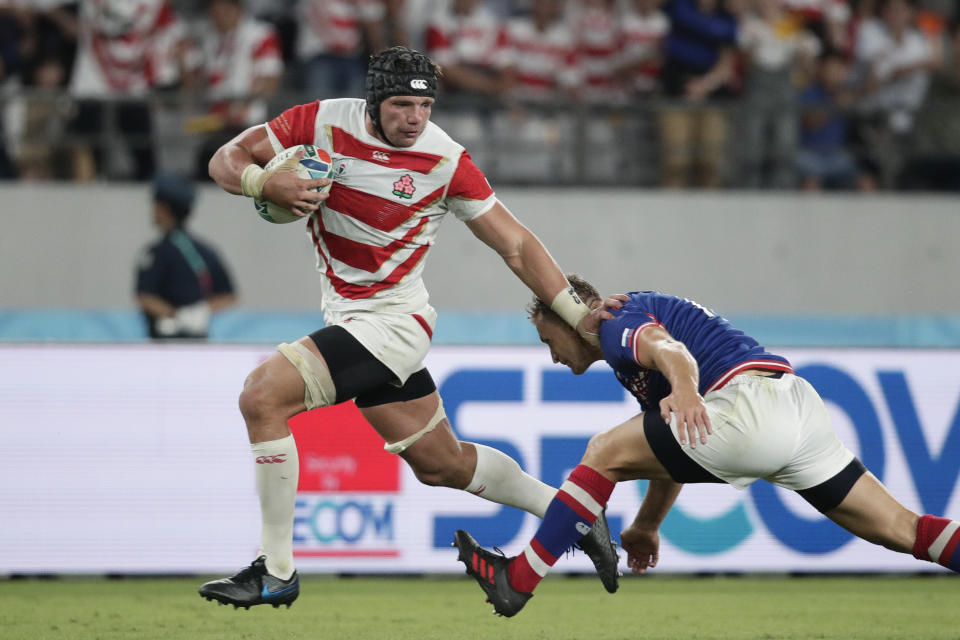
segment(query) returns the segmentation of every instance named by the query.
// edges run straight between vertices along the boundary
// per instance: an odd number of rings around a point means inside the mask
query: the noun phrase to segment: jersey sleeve
[[[622,311],[612,319],[605,321],[601,327],[601,346],[605,359],[612,364],[617,363],[638,363],[636,348],[637,340],[642,331],[650,327],[663,325],[656,317],[645,311]]]
[[[278,116],[268,122],[268,127],[284,149],[301,144],[311,144],[315,143],[316,121],[320,100],[311,103],[294,106],[284,111]]]
[[[463,151],[458,166],[450,183],[446,198],[448,208],[459,220],[466,222],[476,218],[490,210],[496,202],[496,196],[485,176],[474,163],[468,153]]]

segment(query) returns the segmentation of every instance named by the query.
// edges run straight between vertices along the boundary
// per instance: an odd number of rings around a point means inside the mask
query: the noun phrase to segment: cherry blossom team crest
[[[413,184],[413,177],[409,174],[404,174],[399,180],[393,183],[393,194],[401,198],[411,199],[415,191],[415,188]]]

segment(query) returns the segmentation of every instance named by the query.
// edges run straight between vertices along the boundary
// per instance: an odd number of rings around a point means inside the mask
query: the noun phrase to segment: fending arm
[[[595,342],[596,336],[582,331],[582,320],[590,313],[590,308],[576,295],[559,266],[539,239],[512,215],[503,204],[497,201],[491,210],[466,223],[474,235],[497,252],[510,268],[538,298],[550,303],[552,309],[589,341]]]

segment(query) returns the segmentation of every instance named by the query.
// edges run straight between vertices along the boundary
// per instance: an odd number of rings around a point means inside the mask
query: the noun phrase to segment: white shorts
[[[713,432],[707,436],[707,444],[697,443],[697,447],[683,446],[681,452],[719,479],[743,490],[759,478],[792,490],[801,491],[821,484],[835,477],[856,459],[854,454],[837,438],[822,399],[807,381],[792,374],[776,378],[743,374],[736,376],[721,389],[707,393],[704,397]],[[678,431],[674,419],[669,429],[677,440]],[[669,463],[661,461],[670,470]]]
[[[414,314],[358,310],[340,314],[329,312],[325,314],[325,321],[328,326],[337,325],[349,332],[356,339],[376,358],[396,375],[399,385],[403,385],[412,374],[424,368],[426,355],[429,349],[437,317],[436,311],[430,305],[426,305]]]

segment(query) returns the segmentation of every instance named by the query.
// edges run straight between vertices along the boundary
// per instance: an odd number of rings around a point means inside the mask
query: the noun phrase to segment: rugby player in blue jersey
[[[554,497],[534,538],[520,555],[510,558],[484,550],[466,531],[457,531],[454,543],[469,573],[477,580],[500,615],[516,615],[560,555],[588,531],[604,508],[617,481],[650,479],[649,489],[633,522],[620,534],[631,570],[641,574],[658,563],[659,527],[685,483],[724,482],[743,490],[759,478],[795,491],[826,516],[862,539],[960,572],[960,522],[914,513],[899,503],[836,436],[823,402],[811,384],[795,374],[787,359],[770,353],[723,318],[689,300],[648,290],[602,299],[590,284],[575,276],[567,276],[579,297],[594,308],[585,329],[599,334],[600,346],[590,345],[538,298],[528,309],[530,317],[555,360],[580,375],[595,361],[606,360],[623,386],[637,398],[643,413],[591,439],[585,455]]]

